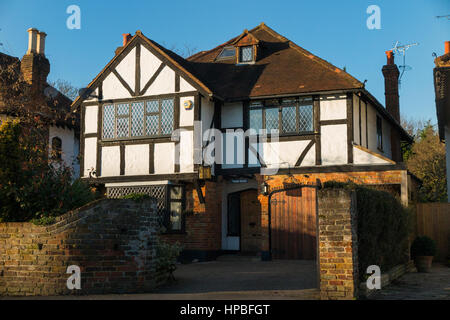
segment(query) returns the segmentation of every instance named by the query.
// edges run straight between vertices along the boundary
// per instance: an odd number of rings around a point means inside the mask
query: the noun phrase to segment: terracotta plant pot
[[[427,273],[431,271],[431,267],[433,258],[433,256],[416,256],[414,260],[415,262],[416,267],[419,273],[420,272],[427,272]]]

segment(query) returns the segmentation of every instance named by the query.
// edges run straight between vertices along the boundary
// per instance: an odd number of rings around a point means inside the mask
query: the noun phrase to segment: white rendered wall
[[[390,162],[371,154],[356,147],[353,147],[353,160],[355,164],[390,164]]]
[[[210,128],[214,115],[214,102],[209,100],[209,99],[202,97],[201,100],[201,117],[203,133]]]
[[[309,140],[301,140],[299,141],[294,141],[272,142],[263,143],[263,153],[262,158],[268,168],[272,168],[277,167],[283,168],[294,167],[299,157],[306,147],[310,142]],[[308,151],[306,162],[302,164],[304,166],[308,164],[312,166],[315,162],[315,148],[313,147]],[[310,160],[314,159],[314,163]]]
[[[154,174],[161,174],[174,173],[175,155],[175,147],[174,143],[170,142],[171,143],[156,143],[154,147]]]
[[[142,89],[145,85],[150,79],[159,67],[160,66],[162,62],[147,49],[143,46],[141,46],[141,56],[140,60],[141,74],[140,81],[141,87]]]
[[[199,107],[194,105],[194,99],[193,95],[188,97],[181,97],[180,100],[180,120],[179,122],[180,126],[193,126],[194,122],[194,109]],[[191,101],[193,106],[189,109],[185,109],[184,104],[185,101]]]
[[[195,91],[197,90],[192,86],[185,80],[181,77],[180,80],[180,92],[184,92]]]
[[[360,126],[359,128],[360,120],[360,116],[359,103],[360,99],[357,95],[353,94],[353,119],[354,139],[354,143],[361,145],[360,136]]]
[[[376,118],[377,112],[374,106],[369,103],[367,106],[368,143],[368,149],[374,152],[378,153],[391,159],[392,155],[391,150],[391,125],[381,116],[382,119],[383,149],[379,150],[377,146],[377,139]]]
[[[142,175],[149,174],[149,144],[136,145],[125,145],[125,175]]]
[[[193,148],[193,132],[191,131],[185,131],[180,133],[180,172],[193,172],[194,170]]]
[[[101,150],[102,155],[101,156],[101,177],[112,176],[120,176],[120,146],[109,146],[107,147],[102,147]]]
[[[243,107],[242,102],[238,102],[234,103],[226,103],[222,106],[221,115],[221,124],[222,128],[232,128],[243,127]]]
[[[111,99],[128,98],[132,98],[130,94],[127,90],[120,82],[116,76],[112,73],[111,73],[104,79],[102,87],[103,93],[103,99]]]
[[[366,127],[367,125],[366,118],[367,104],[363,101],[361,99],[361,145],[365,147],[367,147],[367,132]]]
[[[347,164],[347,124],[342,124],[340,125],[331,125],[321,126],[321,151],[322,165],[330,165]]]
[[[320,96],[320,120],[328,120],[347,119],[347,107],[346,96],[339,96],[332,95],[328,96]]]
[[[52,140],[55,136],[56,137],[60,138],[62,143],[62,153],[61,157],[64,162],[66,166],[72,167],[75,176],[79,176],[79,165],[77,157],[78,157],[79,151],[78,139],[75,138],[74,130],[65,127],[49,126],[49,152],[51,152]]]
[[[85,177],[89,177],[89,173],[92,169],[96,170],[97,143],[97,139],[98,138],[95,137],[91,138],[86,138],[84,142],[84,171],[83,176]]]
[[[155,95],[171,93],[175,93],[175,72],[167,66],[165,66],[154,82],[150,86],[147,90],[143,95]]]
[[[135,87],[135,75],[136,53],[136,48],[133,48],[122,60],[116,67],[116,70],[118,73],[125,81],[130,87],[133,91]]]
[[[97,122],[98,112],[98,106],[86,106],[85,109],[85,133],[97,133],[97,126],[98,120]]]

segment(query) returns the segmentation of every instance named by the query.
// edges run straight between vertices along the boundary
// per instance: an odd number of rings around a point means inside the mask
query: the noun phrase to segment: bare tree
[[[49,81],[50,85],[55,88],[67,97],[72,100],[75,100],[78,95],[78,88],[74,87],[71,83],[67,81],[62,79],[59,79],[55,81]]]

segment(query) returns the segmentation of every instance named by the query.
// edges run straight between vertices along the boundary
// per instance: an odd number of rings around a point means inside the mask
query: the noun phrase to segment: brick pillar
[[[358,280],[357,231],[356,208],[356,196],[354,192],[342,189],[327,189],[318,191],[319,239],[319,259],[320,281],[320,293],[321,299],[327,300],[332,299],[352,299],[357,297]]]

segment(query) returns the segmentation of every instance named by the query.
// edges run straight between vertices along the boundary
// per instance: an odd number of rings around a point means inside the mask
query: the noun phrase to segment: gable
[[[182,65],[181,61],[186,61],[172,52],[158,45],[154,42],[145,37],[138,31],[134,37],[122,48],[116,51],[116,56],[111,60],[88,86],[88,91],[97,96],[94,100],[100,97],[104,100],[107,99],[120,99],[144,96],[189,92],[194,91],[198,91],[207,96],[212,96],[212,92],[199,80]],[[82,101],[92,101],[92,98],[82,97],[77,97],[71,108],[77,108]]]

